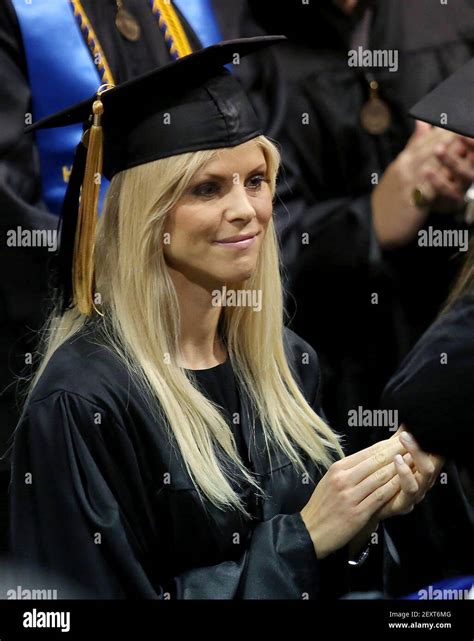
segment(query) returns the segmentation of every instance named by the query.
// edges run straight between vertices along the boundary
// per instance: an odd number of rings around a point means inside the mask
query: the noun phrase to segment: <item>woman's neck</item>
[[[180,329],[180,345],[183,362],[178,363],[183,367],[190,369],[206,369],[215,366],[227,360],[227,352],[219,337],[218,326],[222,308],[212,306],[212,288],[192,282],[180,273],[170,269],[170,273],[177,293],[180,309],[181,324]]]

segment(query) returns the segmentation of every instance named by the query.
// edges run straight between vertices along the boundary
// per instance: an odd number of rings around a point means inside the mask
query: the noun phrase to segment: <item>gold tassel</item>
[[[104,109],[99,92],[93,106],[93,123],[89,130],[84,134],[83,142],[88,148],[87,153],[84,177],[81,193],[75,240],[73,265],[73,292],[74,302],[81,313],[90,316],[93,308],[93,299],[92,294],[94,275],[94,249],[98,210],[98,204],[101,180],[103,157],[103,135],[101,123],[101,119]]]

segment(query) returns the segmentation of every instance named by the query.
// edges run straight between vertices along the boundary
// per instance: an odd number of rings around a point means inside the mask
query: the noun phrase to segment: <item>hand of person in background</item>
[[[379,183],[372,193],[372,207],[374,231],[382,248],[391,248],[404,245],[414,239],[431,211],[440,208],[450,213],[463,207],[465,192],[474,180],[474,152],[471,144],[463,137],[448,131],[418,121],[414,132],[404,149],[387,168]],[[425,202],[416,204],[413,197],[415,189],[420,189]]]
[[[446,144],[441,143],[435,151],[435,156],[446,171],[442,172],[430,168],[427,173],[427,177],[431,184],[441,195],[436,198],[431,207],[439,213],[454,213],[465,206],[464,194],[474,181],[474,139],[461,136],[457,136],[450,143]]]
[[[437,469],[430,455],[421,451],[414,441],[407,440],[398,433],[393,437],[360,451],[333,464],[317,485],[310,499],[301,511],[301,515],[313,542],[317,557],[321,559],[352,541],[357,540],[357,547],[368,537],[381,519],[410,512],[414,506],[426,493],[436,477]],[[413,457],[414,469],[412,469],[402,455]]]

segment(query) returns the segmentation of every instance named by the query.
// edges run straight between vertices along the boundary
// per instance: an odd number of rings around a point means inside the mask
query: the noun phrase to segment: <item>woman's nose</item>
[[[235,185],[229,194],[226,204],[226,215],[229,220],[236,220],[240,219],[244,220],[248,220],[256,215],[255,211],[244,185]]]

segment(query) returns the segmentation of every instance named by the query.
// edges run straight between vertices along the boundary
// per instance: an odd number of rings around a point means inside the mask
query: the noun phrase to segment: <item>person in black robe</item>
[[[474,441],[474,248],[472,245],[462,271],[448,301],[434,323],[430,326],[403,361],[386,386],[382,398],[384,408],[397,411],[401,422],[415,435],[417,440],[425,450],[438,453],[447,459],[443,476],[433,489],[427,501],[422,503],[402,522],[395,518],[386,526],[390,532],[397,550],[398,562],[386,575],[392,585],[406,585],[407,568],[432,578],[474,574],[474,557],[472,544],[474,539],[474,467],[472,461]],[[447,114],[447,124],[440,125],[470,138],[474,150],[474,122],[468,88],[474,80],[474,65],[471,61],[422,99],[411,111],[414,116],[431,124],[439,123],[439,114]],[[430,532],[437,532],[437,537],[430,536]]]
[[[384,390],[384,405],[397,405],[404,423],[413,425],[419,441],[428,449],[465,464],[472,469],[473,423],[474,418],[473,371],[474,360],[473,341],[474,318],[473,313],[474,267],[474,252],[472,244],[461,273],[447,303],[434,324],[430,327],[403,362]],[[468,89],[474,77],[474,64],[470,61],[431,92],[411,109],[412,115],[431,124],[439,122],[439,112],[448,114],[448,122],[439,125],[468,137],[474,151],[474,123]]]
[[[470,454],[473,436],[474,402],[472,368],[474,364],[473,351],[473,318],[472,299],[474,284],[474,252],[472,244],[461,273],[442,312],[407,357],[384,391],[385,404],[396,403],[400,409],[402,420],[414,425],[419,440],[431,450],[472,465]],[[412,116],[431,124],[436,124],[467,137],[474,152],[474,121],[469,91],[474,78],[474,62],[471,60],[448,78],[410,109]],[[440,114],[446,114],[447,118],[440,123]]]
[[[188,151],[223,150],[229,158],[252,155],[255,138],[263,144],[257,118],[238,82],[222,65],[282,39],[276,37],[232,41],[197,52],[36,123],[28,131],[89,120],[87,134],[79,144],[62,212],[61,245],[56,265],[59,318],[55,317],[50,331],[61,333],[73,318],[80,321],[64,340],[49,342],[49,354],[29,394],[16,434],[12,453],[11,540],[13,560],[38,572],[59,574],[95,598],[261,599],[330,597],[348,589],[345,579],[348,557],[358,553],[379,520],[410,511],[432,485],[439,470],[439,460],[420,451],[406,433],[332,464],[343,453],[334,434],[319,417],[319,376],[316,354],[309,345],[283,326],[277,288],[266,289],[265,326],[257,308],[246,311],[234,341],[258,331],[262,341],[251,355],[232,347],[232,318],[212,306],[201,313],[219,320],[210,355],[204,348],[153,355],[153,344],[130,360],[137,325],[157,342],[155,323],[164,323],[162,308],[151,324],[144,300],[161,300],[154,288],[145,293],[145,270],[153,277],[160,264],[153,265],[159,246],[146,243],[143,257],[130,247],[119,263],[113,257],[139,229],[151,227],[116,204],[145,190],[145,181],[130,192],[123,185],[154,160],[182,160],[182,174],[193,157],[177,158]],[[182,230],[171,227],[171,241],[161,279],[172,270],[176,295],[182,282],[190,300],[192,287],[204,289],[212,282],[249,282],[259,256],[246,251],[260,235],[275,252],[264,277],[279,277],[274,236],[265,237],[264,214],[271,220],[272,193],[266,184],[276,177],[252,171],[243,184],[231,177],[213,174],[180,197],[181,228],[218,214],[226,220],[216,238],[203,244],[199,232],[180,248]],[[209,413],[201,443],[190,429],[194,417],[183,412],[183,425],[176,426],[166,405],[173,404],[172,369],[159,376],[160,404],[140,378],[140,368],[156,369],[159,356],[190,378],[189,397],[182,399],[185,412],[201,390],[229,419],[211,434],[213,415]],[[278,373],[271,387],[280,388],[272,412],[292,410],[280,438],[264,429],[251,384],[269,376],[265,369]],[[210,458],[218,463],[237,502],[223,501],[222,482],[216,499],[192,461],[212,438]],[[121,344],[112,339],[122,316],[115,277],[121,274],[138,284],[140,293]],[[112,227],[95,235],[98,183],[95,179],[102,171],[112,182],[101,224]],[[184,332],[204,319],[184,318],[192,305],[180,289],[182,307],[176,339],[182,342]],[[276,322],[282,345],[265,342]],[[157,174],[149,173],[148,187],[156,188]],[[156,216],[156,193],[147,216]],[[182,261],[189,256],[193,269],[188,271]],[[258,372],[252,358],[265,361]],[[259,321],[254,330],[244,326]],[[123,233],[122,244],[113,235]]]

